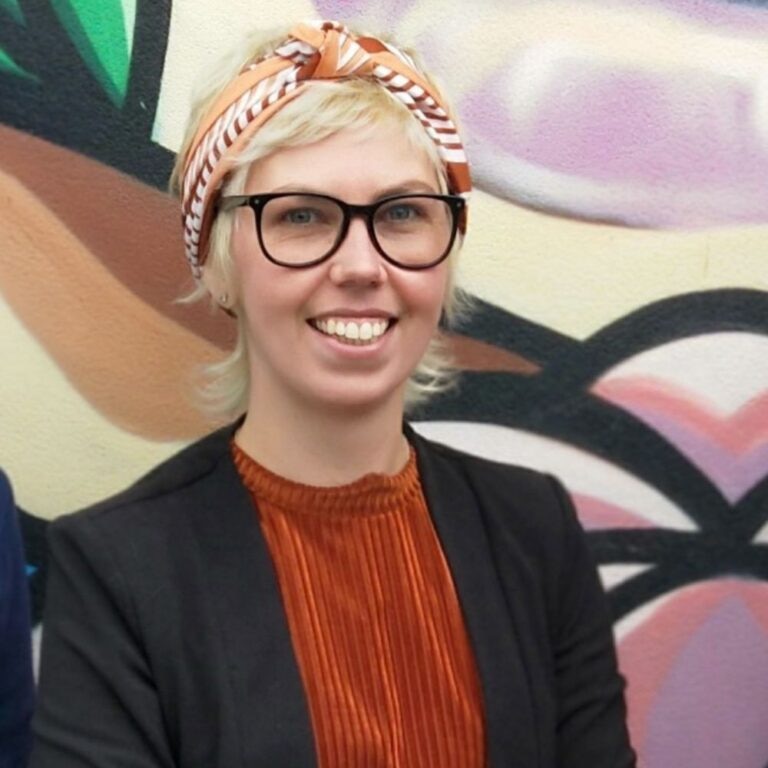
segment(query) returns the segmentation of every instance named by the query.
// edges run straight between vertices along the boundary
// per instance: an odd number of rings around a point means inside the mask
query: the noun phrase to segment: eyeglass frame
[[[309,192],[281,192],[244,195],[221,196],[217,203],[217,212],[225,212],[241,207],[249,207],[254,211],[255,226],[259,243],[265,258],[276,265],[291,269],[302,269],[315,266],[331,258],[339,249],[348,235],[352,218],[362,217],[365,221],[369,237],[377,252],[389,263],[398,268],[410,271],[418,271],[428,269],[438,265],[448,257],[454,245],[460,226],[463,230],[466,207],[466,200],[458,195],[427,193],[416,193],[392,195],[365,205],[351,204],[329,195]],[[323,199],[336,203],[342,212],[342,220],[336,240],[326,254],[309,262],[298,264],[291,264],[280,261],[270,254],[264,243],[262,232],[262,213],[265,206],[270,200],[294,196],[303,196]],[[440,200],[447,204],[451,212],[452,222],[451,233],[446,248],[439,258],[427,264],[411,266],[399,263],[387,254],[381,246],[376,236],[374,222],[374,214],[382,206],[397,199],[426,198]]]

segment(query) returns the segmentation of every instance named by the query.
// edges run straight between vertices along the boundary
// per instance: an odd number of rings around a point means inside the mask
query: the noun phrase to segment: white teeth
[[[313,321],[313,325],[321,332],[355,344],[361,344],[375,340],[386,332],[390,324],[390,320],[372,321],[366,320],[359,322],[352,320],[342,320],[334,318],[320,319]]]

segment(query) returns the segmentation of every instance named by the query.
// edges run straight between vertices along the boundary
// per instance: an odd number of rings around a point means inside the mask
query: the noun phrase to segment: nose
[[[332,280],[339,285],[350,283],[365,285],[372,285],[382,283],[386,278],[386,269],[382,259],[372,241],[363,217],[353,217],[343,240],[335,254],[331,257],[330,274]]]

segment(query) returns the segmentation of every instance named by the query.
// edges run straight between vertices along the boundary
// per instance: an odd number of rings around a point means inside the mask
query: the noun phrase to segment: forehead
[[[321,191],[343,197],[352,202],[351,194],[354,198],[375,195],[387,190],[426,187],[434,191],[440,191],[438,173],[433,160],[425,149],[408,138],[402,129],[391,125],[346,128],[314,143],[280,149],[252,164],[247,175],[246,193],[260,193],[291,190]]]

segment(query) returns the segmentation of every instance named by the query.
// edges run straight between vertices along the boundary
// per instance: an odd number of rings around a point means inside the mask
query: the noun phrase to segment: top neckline
[[[315,486],[287,479],[266,468],[249,455],[232,439],[230,445],[235,466],[245,486],[258,500],[270,503],[287,512],[307,514],[360,515],[386,513],[401,509],[421,493],[415,450],[410,446],[409,457],[403,468],[393,475],[381,473],[369,473],[349,483],[337,486]]]

